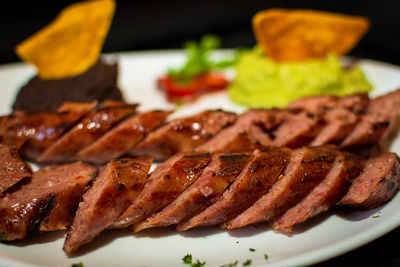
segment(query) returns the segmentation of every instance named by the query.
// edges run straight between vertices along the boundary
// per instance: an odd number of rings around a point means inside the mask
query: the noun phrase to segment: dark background
[[[257,11],[273,7],[300,8],[309,8],[350,14],[363,15],[369,17],[371,21],[371,27],[368,33],[349,55],[384,61],[400,65],[400,0],[358,1],[327,1],[317,0],[309,1],[227,0],[179,1],[175,0],[165,1],[139,0],[141,1],[117,1],[117,9],[110,32],[104,46],[103,52],[180,48],[185,41],[191,39],[198,40],[204,33],[211,33],[220,36],[225,48],[232,48],[240,46],[252,47],[255,43],[251,26],[251,18]],[[31,1],[27,2],[9,1],[10,6],[1,8],[0,15],[1,40],[0,45],[0,64],[18,61],[18,57],[13,53],[13,47],[54,19],[58,12],[64,7],[75,1]],[[320,264],[318,266],[347,266],[351,265],[362,266],[400,266],[400,253],[396,245],[400,239],[400,228],[363,247],[346,254]]]
[[[198,40],[204,33],[212,33],[222,37],[223,47],[230,48],[239,46],[250,47],[255,44],[251,24],[251,18],[257,11],[272,7],[307,8],[368,16],[371,21],[371,27],[368,33],[349,55],[380,60],[400,65],[400,4],[400,0],[358,1],[333,1],[311,0],[300,1],[242,0],[223,0],[183,1],[171,0],[167,1],[157,0],[138,0],[136,1],[117,1],[117,10],[107,39],[103,51],[108,52],[155,49],[181,48],[184,42],[189,39]],[[54,19],[61,9],[74,1],[6,1],[10,6],[1,8],[0,15],[1,40],[0,45],[0,63],[14,62],[19,60],[13,51],[13,47]]]

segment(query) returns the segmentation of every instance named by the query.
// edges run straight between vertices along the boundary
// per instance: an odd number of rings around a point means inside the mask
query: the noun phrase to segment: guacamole
[[[358,92],[368,92],[372,89],[372,85],[368,82],[361,69],[357,66],[346,69],[343,68],[338,57],[334,55],[328,55],[326,59],[318,60],[311,60],[302,62],[278,63],[266,57],[260,48],[258,47],[243,53],[236,67],[236,77],[228,89],[231,99],[238,104],[256,108],[261,107],[281,107],[298,98],[315,95],[329,94],[341,96]]]

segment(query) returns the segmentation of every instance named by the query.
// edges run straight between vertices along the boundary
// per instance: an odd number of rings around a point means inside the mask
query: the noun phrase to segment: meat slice
[[[135,232],[148,228],[166,226],[176,224],[200,212],[217,201],[224,191],[252,158],[250,154],[215,154],[210,163],[204,170],[201,176],[175,200],[159,212],[134,226],[133,228]]]
[[[119,102],[106,102],[97,109],[89,113],[76,125],[43,152],[37,159],[38,162],[61,162],[73,160],[76,153],[81,149],[91,144],[110,129],[114,125],[127,116],[134,113],[137,105],[130,105]]]
[[[126,158],[116,160],[112,160],[103,167],[90,189],[83,195],[83,201],[80,203],[71,227],[67,235],[63,248],[65,252],[69,254],[77,249],[82,245],[90,242],[105,229],[111,225],[125,209],[129,206],[142,190],[152,163],[152,158],[138,158],[136,159]]]
[[[44,123],[35,127],[34,133],[22,146],[19,151],[24,158],[34,161],[49,147],[54,143],[55,143],[59,137],[79,122],[79,120],[96,106],[96,102],[81,103],[73,102],[65,102],[58,110],[55,116],[47,115],[49,116],[48,120],[43,121]]]
[[[283,175],[272,187],[269,192],[260,198],[249,208],[226,224],[228,229],[233,229],[242,227],[250,224],[267,221],[271,220],[280,215],[292,207],[304,198],[327,174],[330,170],[335,159],[337,151],[336,146],[323,146],[321,147],[306,147],[297,149],[293,152],[289,163]]]
[[[369,105],[370,101],[369,97],[367,93],[357,93],[355,94],[354,94],[342,97],[339,98],[336,106],[340,108],[344,108],[352,112],[357,115],[361,115],[365,114]]]
[[[89,162],[97,164],[101,164],[113,159],[117,158],[125,153],[132,148],[150,132],[164,122],[167,117],[172,112],[168,111],[162,111],[156,110],[138,114],[123,121],[116,126],[90,145],[82,149],[77,153],[76,158],[85,162]]]
[[[324,115],[328,111],[337,107],[344,108],[356,114],[361,114],[365,112],[369,104],[369,98],[367,93],[357,93],[351,95],[340,97],[335,96],[331,95],[324,95],[307,97],[296,100],[290,103],[286,108],[286,109],[297,112],[303,111],[317,115]]]
[[[354,129],[341,144],[342,147],[361,146],[369,145],[380,142],[384,147],[386,149],[394,135],[397,132],[399,124],[398,122],[399,118],[400,102],[400,90],[398,90],[393,92],[376,98],[371,100],[365,116],[363,116],[361,120]]]
[[[312,146],[316,146],[328,144],[340,144],[352,131],[356,125],[359,120],[359,116],[355,114],[347,109],[341,107],[337,107],[329,111],[325,114],[324,119],[327,124],[310,144]]]
[[[129,151],[129,155],[145,155],[153,157],[157,160],[164,160],[174,154],[180,152],[186,152],[192,150],[220,132],[224,128],[233,123],[236,119],[237,115],[233,113],[219,110],[208,110],[192,116],[173,120],[149,134],[146,138]]]
[[[130,206],[126,209],[113,225],[116,228],[122,228],[127,227],[141,220],[145,219],[154,213],[157,212],[177,198],[180,194],[198,178],[211,159],[211,155],[208,153],[201,153],[191,152],[184,154],[180,153],[172,157],[164,163],[159,164],[156,168],[150,175],[143,190]]]
[[[67,103],[60,107],[59,112],[47,113],[46,112],[29,114],[21,111],[14,112],[7,117],[3,117],[2,128],[2,143],[20,149],[27,141],[30,143],[24,151],[23,155],[33,159],[34,158],[31,154],[35,154],[37,150],[47,145],[52,141],[56,140],[61,133],[69,126],[77,121],[97,104],[94,102],[90,103]],[[33,138],[33,142],[29,140]]]
[[[281,216],[275,220],[273,224],[275,231],[279,231],[288,234],[292,234],[292,227],[297,224],[305,221],[317,215],[326,211],[335,204],[347,191],[353,179],[361,173],[363,166],[363,161],[354,155],[349,153],[340,153],[336,158],[330,171],[323,181],[310,192],[305,198],[292,208],[287,211]]]
[[[331,95],[322,95],[320,96],[314,96],[306,97],[295,100],[287,105],[286,109],[290,110],[299,111],[305,111],[316,115],[321,114],[323,114],[328,110],[336,106],[338,99],[338,97]]]
[[[340,201],[339,204],[348,207],[364,209],[371,209],[379,206],[391,199],[398,190],[400,185],[400,162],[398,156],[394,153],[387,152],[377,157],[369,159],[366,163],[366,165],[363,171],[354,181],[348,191]]]
[[[256,109],[252,109],[239,116],[239,117],[233,125],[223,130],[217,135],[195,149],[196,151],[200,151],[229,153],[251,151],[261,146],[268,146],[272,144],[271,137],[267,132],[273,129],[282,122],[286,113],[276,109],[268,110]]]
[[[215,225],[223,223],[239,214],[247,208],[251,206],[256,200],[268,191],[273,183],[274,183],[285,167],[290,156],[291,150],[284,148],[277,148],[262,152],[255,151],[252,159],[229,187],[215,203],[197,215],[177,225],[177,230],[182,231],[198,226],[206,226]]]
[[[321,122],[319,117],[307,112],[302,112],[291,116],[287,118],[273,134],[275,138],[272,143],[272,145],[280,147],[283,146],[295,148],[307,145],[317,136],[322,127]]]
[[[10,148],[4,144],[0,144],[0,198],[4,191],[5,191],[16,184],[21,181],[25,178],[31,177],[32,173],[30,166],[21,160],[17,150],[13,148]]]
[[[73,217],[81,197],[88,185],[97,173],[97,168],[78,162],[76,163],[50,166],[33,173],[31,180],[27,183],[22,185],[17,189],[4,195],[0,200],[0,232],[4,236],[3,240],[9,240],[22,239],[29,233],[36,230],[45,231],[50,231],[64,229],[72,223]]]

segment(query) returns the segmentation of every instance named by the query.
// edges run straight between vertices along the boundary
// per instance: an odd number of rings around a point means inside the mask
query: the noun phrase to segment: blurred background
[[[102,52],[110,52],[181,48],[184,42],[188,40],[199,40],[201,36],[207,33],[215,34],[221,37],[223,48],[250,47],[256,45],[251,26],[251,19],[257,11],[273,7],[315,9],[350,14],[368,16],[371,21],[370,31],[349,54],[353,56],[374,59],[400,65],[400,0],[390,0],[369,1],[361,0],[335,1],[308,0],[295,1],[277,0],[205,0],[199,1],[155,0],[117,1],[117,8],[113,22]],[[20,61],[14,52],[14,46],[53,20],[62,8],[76,1],[38,1],[7,1],[7,7],[0,8],[0,27],[1,31],[0,52],[0,64]],[[359,266],[400,266],[400,257],[397,246],[391,245],[393,241],[400,239],[400,227],[387,235],[354,251],[320,264],[320,266],[345,266],[355,262]]]
[[[117,1],[117,9],[103,52],[181,48],[184,42],[188,40],[198,40],[203,34],[210,33],[220,36],[222,40],[224,48],[245,47],[252,47],[255,43],[251,23],[252,16],[258,11],[272,7],[295,8],[308,8],[328,11],[367,16],[371,21],[371,29],[350,55],[384,61],[400,65],[400,47],[398,43],[400,39],[400,1],[396,0],[365,1],[359,0],[337,1],[304,0],[300,1],[242,0],[204,0],[200,1],[158,0],[147,0],[124,1]],[[1,8],[0,15],[1,34],[0,51],[0,64],[19,61],[13,50],[14,46],[53,20],[62,8],[76,1],[39,1],[9,1],[6,7]]]

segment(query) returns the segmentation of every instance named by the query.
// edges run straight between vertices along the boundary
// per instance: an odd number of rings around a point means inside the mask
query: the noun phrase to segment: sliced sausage
[[[274,220],[273,226],[275,231],[283,232],[287,234],[292,234],[292,227],[297,224],[305,221],[317,215],[326,211],[334,205],[347,191],[353,179],[362,172],[363,162],[357,157],[349,153],[340,153],[336,158],[330,171],[320,184],[315,187],[307,196],[292,208],[287,211],[281,216]]]
[[[44,123],[35,127],[34,133],[22,146],[19,151],[24,158],[34,161],[49,147],[59,139],[63,134],[74,126],[84,116],[96,106],[96,102],[80,103],[73,102],[75,103],[65,102],[59,109],[55,116],[48,115],[48,120]]]
[[[0,144],[0,198],[4,191],[5,191],[16,184],[21,181],[25,178],[30,178],[32,175],[32,171],[29,165],[22,161],[20,158],[17,150],[13,148],[10,148],[4,144]]]
[[[216,225],[223,223],[239,214],[254,203],[261,196],[266,193],[284,169],[290,156],[290,150],[284,148],[280,149],[272,149],[268,151],[255,151],[252,159],[229,187],[215,203],[197,215],[179,224],[178,223],[177,230],[182,231],[195,227],[200,226]]]
[[[400,90],[398,90],[393,92],[376,98],[371,101],[366,114],[356,126],[352,132],[346,138],[341,144],[342,147],[361,146],[377,143],[383,139],[391,137],[397,128],[397,122],[399,118],[400,102]]]
[[[116,160],[112,160],[103,167],[90,189],[83,195],[83,199],[78,208],[71,227],[67,235],[63,248],[65,252],[69,254],[77,249],[84,244],[91,242],[96,236],[113,223],[124,210],[129,206],[142,190],[147,179],[147,175],[152,163],[152,158],[138,158],[136,159],[126,158]]]
[[[211,155],[208,153],[203,153],[192,152],[184,154],[178,154],[167,161],[157,166],[155,170],[150,175],[143,190],[130,206],[128,207],[116,221],[113,226],[116,228],[124,228],[148,217],[173,201],[189,186],[200,176],[203,170],[211,160]]]
[[[125,154],[128,150],[132,148],[150,132],[164,122],[166,118],[171,112],[167,111],[152,111],[141,113],[126,119],[110,130],[96,141],[90,145],[82,149],[77,153],[76,158],[83,161],[97,164],[101,164]]]
[[[284,115],[285,114],[276,109],[272,110],[252,109],[239,116],[236,122],[231,126],[223,130],[217,135],[213,137],[208,141],[196,148],[196,151],[204,151],[218,153],[216,152],[226,153],[230,153],[248,151],[252,151],[261,145],[266,146],[271,145],[271,137],[266,133],[271,129],[273,129],[282,122]],[[261,131],[265,129],[265,132]]]
[[[299,202],[325,177],[331,168],[337,153],[336,147],[332,146],[325,146],[321,147],[306,147],[297,149],[293,152],[289,163],[284,173],[272,187],[269,192],[261,197],[250,207],[235,218],[226,223],[228,229],[233,229],[242,227],[246,225],[270,220],[281,214]]]
[[[110,129],[114,125],[127,116],[134,113],[137,105],[129,105],[120,103],[108,102],[97,109],[89,113],[76,125],[43,152],[37,159],[38,162],[64,162],[73,160],[76,153],[82,148],[91,144]]]
[[[363,171],[354,181],[348,191],[340,201],[339,204],[348,207],[367,209],[375,208],[390,200],[398,190],[400,185],[400,162],[398,156],[394,153],[387,152],[377,157],[367,160],[366,166]]]
[[[230,185],[233,180],[242,170],[251,159],[251,154],[215,154],[210,163],[204,170],[201,176],[175,200],[159,212],[140,223],[136,224],[133,228],[135,232],[148,228],[166,226],[176,224],[200,212],[216,202],[226,188]]]
[[[153,157],[157,160],[164,160],[176,153],[181,152],[186,152],[192,150],[220,132],[224,128],[235,122],[237,116],[236,114],[219,110],[207,110],[193,116],[173,120],[152,132],[142,141],[129,151],[129,155],[137,156],[144,155]]]
[[[6,193],[0,200],[0,232],[5,236],[4,240],[10,240],[21,239],[31,232],[36,230],[45,231],[52,231],[66,228],[72,223],[73,217],[79,202],[88,185],[97,173],[97,168],[78,162],[76,163],[50,166],[33,173],[31,180],[10,193]]]

